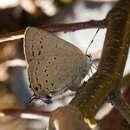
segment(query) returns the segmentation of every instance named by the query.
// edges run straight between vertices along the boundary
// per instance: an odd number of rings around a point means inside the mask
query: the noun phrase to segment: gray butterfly
[[[90,67],[90,60],[87,56],[82,53],[80,49],[68,42],[63,40],[52,34],[46,31],[36,28],[32,27],[28,27],[25,32],[24,43],[24,51],[26,59],[28,63],[28,69],[27,67],[30,84],[30,86],[34,93],[34,95],[32,99],[35,97],[46,100],[47,98],[48,100],[52,97],[63,93],[69,89],[72,90],[76,90],[81,86],[81,82],[88,72],[88,71]]]

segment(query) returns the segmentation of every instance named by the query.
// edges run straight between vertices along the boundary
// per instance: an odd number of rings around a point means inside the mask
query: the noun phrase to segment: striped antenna
[[[87,55],[88,50],[89,48],[92,44],[98,32],[99,32],[100,28],[98,28],[96,32],[91,41],[86,50],[85,54]]]

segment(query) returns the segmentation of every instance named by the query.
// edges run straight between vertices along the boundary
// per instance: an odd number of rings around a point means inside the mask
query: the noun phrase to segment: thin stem
[[[83,22],[75,23],[61,24],[54,24],[46,26],[41,27],[41,28],[46,30],[50,32],[54,32],[67,31],[74,31],[83,29],[94,28],[106,28],[107,22],[106,24],[106,19],[102,20],[92,20]]]
[[[99,21],[93,20],[85,22],[74,23],[66,24],[53,24],[46,26],[38,27],[41,29],[43,29],[50,32],[54,32],[67,31],[74,31],[83,29],[92,28],[105,28],[106,26],[106,20],[104,19],[105,20],[101,20]],[[0,35],[0,43],[3,42],[4,42],[8,41],[13,40],[24,38],[24,33],[25,29],[18,31],[5,34]]]

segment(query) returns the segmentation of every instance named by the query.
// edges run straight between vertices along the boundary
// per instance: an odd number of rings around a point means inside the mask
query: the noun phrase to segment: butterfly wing
[[[28,73],[31,86],[34,91],[41,96],[43,92],[52,93],[56,93],[54,92],[60,91],[73,82],[78,76],[80,79],[83,74],[81,73],[86,73],[88,70],[87,66],[88,66],[85,55],[76,47],[70,43],[67,42],[46,31],[32,27],[28,27],[25,32],[24,44],[24,48],[25,56],[27,60],[28,64]]]

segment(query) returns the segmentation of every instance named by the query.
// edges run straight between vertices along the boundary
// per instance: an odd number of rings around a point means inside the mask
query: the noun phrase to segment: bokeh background
[[[42,27],[46,25],[58,23],[71,23],[87,21],[92,20],[100,20],[104,19],[109,10],[113,7],[117,0],[0,0],[0,37],[11,32],[16,32],[24,29],[28,26],[33,26]],[[59,98],[54,100],[54,102],[50,105],[48,105],[39,100],[34,102],[31,104],[28,103],[28,100],[32,93],[28,86],[29,86],[26,67],[27,65],[24,55],[23,50],[23,43],[22,39],[10,41],[0,43],[0,109],[11,108],[32,108],[46,111],[50,112],[54,110],[58,107],[68,104],[73,97],[75,93],[67,92]],[[27,119],[29,117],[25,117],[26,119],[21,119],[8,117],[4,117],[0,116],[0,130],[45,130],[47,126],[49,117],[44,117],[39,119],[38,117],[34,117],[30,115],[30,119]],[[98,124],[95,130],[123,130],[122,126],[124,125],[130,129],[130,128],[120,114],[114,108],[111,112],[112,106],[108,103],[106,108],[104,104],[104,106],[104,111],[102,110],[97,114]],[[60,32],[54,33],[58,36],[70,42],[81,49],[85,53],[97,29],[97,28],[93,29],[88,29],[80,30],[72,32]],[[100,29],[94,40],[92,45],[89,48],[87,53],[100,60],[106,29]],[[128,57],[124,75],[128,74],[130,71],[130,57]],[[129,102],[130,97],[127,90],[126,96]],[[93,69],[93,74],[95,71]]]

